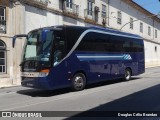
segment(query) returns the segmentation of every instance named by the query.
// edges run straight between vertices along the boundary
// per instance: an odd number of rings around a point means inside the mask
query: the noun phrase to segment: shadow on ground
[[[65,89],[51,90],[44,90],[32,89],[20,90],[16,92],[19,94],[21,94],[33,97],[49,97],[59,95],[68,93],[73,92],[71,89],[72,88],[63,88]],[[131,81],[141,79],[138,77],[134,77],[129,81],[125,81],[122,79],[112,80],[96,83],[94,83],[86,86],[86,89],[90,89],[98,87],[106,86],[107,85],[114,84],[122,82],[129,82]]]
[[[154,86],[135,93],[118,99],[108,103],[104,104],[101,105],[87,111],[76,113],[76,114],[71,117],[66,119],[67,120],[68,120],[81,117],[83,119],[92,119],[88,117],[91,117],[99,119],[98,117],[102,118],[105,117],[107,117],[104,119],[113,120],[126,120],[124,119],[130,120],[134,119],[135,120],[160,120],[160,85],[159,84]],[[148,114],[154,113],[158,115],[159,117],[154,117],[150,116],[149,118],[143,116],[141,117],[120,117],[118,119],[118,113],[132,113],[130,114],[137,113],[150,113]],[[72,113],[74,114],[74,112]]]

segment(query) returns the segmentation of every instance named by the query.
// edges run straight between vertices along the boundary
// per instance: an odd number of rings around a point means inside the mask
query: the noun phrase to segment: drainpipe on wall
[[[155,33],[154,35],[155,31],[154,33],[155,29],[155,22],[153,17],[153,41],[155,37]]]
[[[110,16],[110,12],[109,5],[110,7],[109,3],[110,5],[110,0],[108,0],[108,4],[107,2],[108,6],[108,26],[110,26],[109,20]]]

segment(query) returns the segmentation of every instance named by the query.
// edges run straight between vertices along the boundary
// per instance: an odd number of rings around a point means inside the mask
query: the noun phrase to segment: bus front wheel
[[[125,72],[125,78],[123,78],[127,81],[131,79],[131,70],[130,69],[126,69]]]
[[[78,73],[76,74],[75,74],[72,80],[72,89],[75,91],[79,91],[84,89],[86,85],[86,78],[84,74],[82,73]]]

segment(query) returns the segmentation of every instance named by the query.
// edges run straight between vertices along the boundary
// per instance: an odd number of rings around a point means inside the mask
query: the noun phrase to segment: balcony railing
[[[8,6],[9,6],[9,2],[11,1],[7,0],[0,0],[0,5],[5,7]]]
[[[6,33],[6,21],[4,20],[0,20],[0,33]]]
[[[86,19],[94,20],[95,22],[95,12],[91,10],[87,9],[84,10],[85,18]]]
[[[26,3],[38,6],[43,7],[47,7],[49,3],[49,0],[20,0],[20,2]]]
[[[70,2],[65,1],[63,7],[63,12],[65,13],[69,13],[73,14],[77,16],[79,15],[79,5],[74,4]]]
[[[41,4],[48,5],[49,0],[32,0]]]

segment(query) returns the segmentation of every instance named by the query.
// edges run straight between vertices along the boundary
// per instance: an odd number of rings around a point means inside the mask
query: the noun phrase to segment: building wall
[[[46,10],[41,9],[33,7],[34,6],[25,5],[25,33],[27,33],[32,30],[35,29],[48,26],[61,25],[63,24],[63,19],[62,21],[63,17],[61,15],[57,15]]]
[[[22,39],[18,39],[16,42],[16,47],[14,48],[12,48],[12,37],[16,34],[20,34],[24,33],[24,14],[23,6],[18,2],[17,2],[13,4],[11,3],[6,4],[8,5],[1,4],[5,9],[6,7],[6,33],[0,33],[0,40],[4,42],[6,46],[6,51],[5,49],[6,57],[6,72],[4,73],[0,73],[0,87],[4,87],[14,85],[19,85],[20,83],[20,67],[19,67],[21,60],[21,55],[24,42],[23,43]]]
[[[11,20],[12,16],[12,5],[11,7],[8,3],[7,6],[3,4],[2,5],[6,6],[6,26],[7,30],[6,28],[6,33],[0,33],[0,40],[3,41],[6,47],[6,52],[5,50],[6,58],[6,73],[2,74],[0,74],[0,87],[5,86],[11,85],[13,81],[13,79],[12,79],[14,74],[13,73],[13,53],[12,48],[11,44],[12,46],[12,41],[10,39],[12,32],[12,28],[13,29]],[[11,29],[7,29],[10,27]]]
[[[146,40],[144,40],[145,48],[145,53],[146,67],[156,66],[160,66],[160,55],[158,54],[160,50],[160,38],[159,40],[160,32],[160,23],[155,20],[152,18],[150,18],[145,14],[134,8],[130,5],[120,0],[110,0],[109,10],[109,19],[110,17],[109,27],[120,30],[122,28],[122,31],[123,31],[140,35],[141,36]],[[122,17],[122,24],[117,24],[117,11],[121,11]],[[135,20],[139,19],[138,20],[138,21],[133,22],[133,29],[130,29],[130,24],[128,24],[125,26],[124,25],[130,21],[130,17],[131,17]],[[144,23],[143,24],[143,33],[140,32],[140,22]],[[151,35],[148,35],[148,26],[152,27],[151,28]],[[157,38],[155,38],[155,29],[157,30],[157,34],[158,34]],[[123,29],[122,26],[123,26],[124,26]],[[157,49],[157,51],[154,50]],[[156,47],[158,48],[155,48]]]
[[[145,59],[146,67],[160,66],[160,53],[159,55],[160,49],[160,45],[146,41],[144,42],[145,48]],[[157,46],[157,51],[156,49]]]

